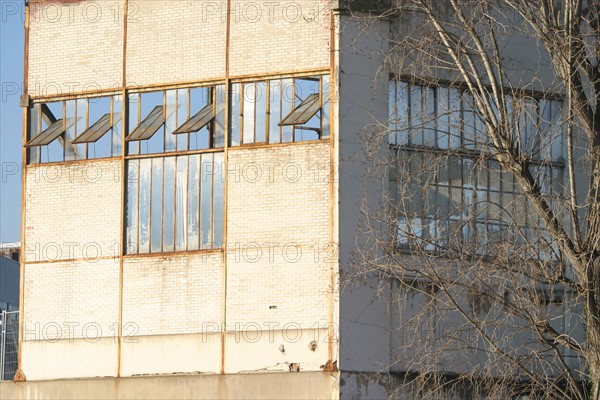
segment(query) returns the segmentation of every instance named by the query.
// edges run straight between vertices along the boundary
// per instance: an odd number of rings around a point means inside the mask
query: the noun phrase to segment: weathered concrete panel
[[[339,373],[307,372],[287,373],[238,374],[232,375],[184,375],[143,377],[112,379],[90,379],[16,383],[12,382],[0,382],[0,392],[3,399],[25,400],[50,399],[79,400],[104,398],[111,399],[206,399],[333,399],[339,398],[338,389]]]

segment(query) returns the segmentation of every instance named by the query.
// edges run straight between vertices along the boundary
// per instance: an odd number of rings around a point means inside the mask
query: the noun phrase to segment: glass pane
[[[448,102],[449,114],[449,148],[457,148],[461,146],[461,133],[462,129],[461,118],[461,98],[460,91],[456,89],[451,88],[449,91],[449,98]]]
[[[256,134],[255,141],[258,143],[262,143],[266,141],[266,123],[267,101],[267,89],[266,82],[257,82],[256,85],[256,128]]]
[[[214,165],[215,171],[213,183],[213,246],[216,248],[222,247],[223,241],[224,206],[224,183],[225,179],[224,170],[225,166],[224,161],[224,153],[215,153],[214,158]]]
[[[255,113],[256,85],[252,83],[244,84],[243,89],[243,143],[247,144],[250,143],[254,143]]]
[[[39,103],[35,103],[29,111],[29,129],[27,139],[28,141],[34,137],[36,137],[41,131],[41,119],[40,117],[41,107]],[[29,147],[28,151],[29,163],[39,163],[40,149],[39,147]]]
[[[462,100],[463,110],[463,144],[466,148],[473,149],[475,148],[476,138],[475,140],[476,124],[476,120],[473,109],[473,97],[469,93],[463,92]]]
[[[294,106],[294,84],[292,79],[283,79],[281,82],[281,113],[282,117],[287,115],[293,110]],[[282,142],[291,142],[293,139],[293,126],[281,126]]]
[[[187,209],[188,203],[187,199],[188,195],[188,185],[187,168],[188,156],[177,157],[176,193],[175,204],[176,205],[175,222],[175,250],[180,251],[186,250],[187,240],[187,231],[186,227],[187,221]]]
[[[163,223],[162,219],[163,213],[162,214],[163,202],[163,158],[154,158],[152,161],[152,178],[151,201],[151,252],[162,252],[162,230]]]
[[[123,107],[122,96],[116,94],[113,98],[113,124],[112,131],[106,134],[112,134],[112,155],[113,157],[121,155],[122,147],[122,126],[123,128],[122,113]]]
[[[551,105],[552,107],[551,121],[551,125],[552,129],[550,135],[552,143],[552,161],[564,161],[566,157],[564,134],[564,125],[562,119],[562,102],[556,101],[552,101]]]
[[[149,158],[140,160],[139,183],[139,209],[139,236],[138,253],[148,253],[150,250],[150,232],[151,202],[151,176],[152,162]]]
[[[178,89],[177,92],[177,118],[176,126],[179,127],[188,119],[188,99],[189,89]],[[183,134],[181,135],[177,135],[177,151],[184,151],[188,150],[189,134]]]
[[[126,204],[126,213],[125,217],[126,231],[126,246],[125,251],[129,254],[137,253],[138,251],[137,241],[138,237],[138,196],[139,174],[140,163],[139,160],[132,160],[127,162],[127,166],[126,177],[127,181]]]
[[[328,99],[327,101],[322,103],[321,114],[322,118],[321,127],[321,137],[329,137],[330,133],[330,113],[331,111],[330,100],[329,100],[331,96],[330,91],[331,91],[329,75],[325,75],[321,77],[322,81],[322,99]]]
[[[74,160],[75,158],[75,145],[72,144],[72,142],[75,138],[76,134],[76,124],[67,125],[65,136],[65,161]],[[76,100],[67,100],[66,103],[66,119],[76,119]]]
[[[423,133],[424,137],[423,141],[423,145],[431,147],[435,147],[436,133],[436,103],[435,88],[432,87],[422,88],[423,100],[423,114],[422,116],[424,124],[424,128]]]
[[[64,154],[63,139],[59,137],[59,138],[53,141],[49,144],[41,147],[42,151],[42,162],[59,162],[64,160]],[[63,118],[63,102],[54,102],[50,103],[46,103],[46,104],[57,120]],[[47,128],[43,125],[43,129]]]
[[[270,112],[269,142],[270,143],[280,143],[281,139],[279,123],[282,117],[281,112],[281,81],[277,80],[272,80],[269,84],[269,88],[270,92],[269,96]]]
[[[140,140],[141,154],[161,153],[165,151],[165,128],[163,124],[150,139],[141,141]],[[143,93],[141,96],[141,115],[143,119],[157,106],[163,105],[163,91],[157,92]],[[134,131],[131,129],[130,133]]]
[[[215,133],[214,146],[216,148],[220,148],[224,147],[225,141],[225,114],[227,110],[226,97],[226,91],[224,85],[219,85],[215,87],[215,106],[214,135]]]
[[[411,86],[410,91],[410,118],[411,116],[410,125],[410,143],[414,145],[423,145],[423,121],[421,120],[422,110],[422,99],[421,88],[417,86]]]
[[[195,88],[190,90],[190,115],[194,115],[205,107],[209,102],[210,92],[208,88]],[[190,146],[190,150],[206,149],[210,147],[210,135],[212,122],[197,132],[189,134]]]
[[[202,157],[201,184],[201,214],[200,218],[201,224],[201,248],[204,249],[210,248],[212,243],[211,230],[212,220],[211,215],[212,217],[212,188],[214,171],[213,164],[213,154],[203,154]]]
[[[93,98],[89,99],[89,116],[88,127],[91,126],[98,121],[101,117],[110,112],[112,97],[101,97],[99,98]],[[88,144],[88,159],[110,157],[112,153],[112,138],[110,134],[107,133],[95,142]]]
[[[437,147],[442,148],[448,148],[450,143],[449,139],[450,135],[450,112],[449,95],[450,89],[443,87],[437,88],[438,125],[437,134]]]
[[[390,80],[389,85],[389,111],[388,109],[389,117],[389,144],[397,144],[398,117],[396,95],[396,86],[400,84],[394,80]]]
[[[165,114],[165,127],[164,131],[165,135],[165,152],[175,151],[177,147],[176,141],[177,139],[175,135],[171,133],[177,129],[177,90],[169,90],[165,92],[166,103]]]
[[[141,121],[141,116],[139,110],[140,103],[139,94],[129,94],[128,115],[128,129],[127,134],[131,133],[137,127]],[[127,142],[128,150],[128,154],[132,155],[139,154],[140,148],[140,141],[133,141],[131,142]]]
[[[174,245],[175,201],[175,189],[176,157],[168,157],[164,159],[164,195],[163,233],[164,235],[163,250],[165,252],[174,251]]]
[[[188,250],[199,250],[199,206],[200,184],[200,155],[189,155],[188,178],[188,219],[187,217]]]
[[[409,87],[408,83],[404,82],[398,82],[396,89],[396,104],[398,115],[398,126],[399,132],[397,138],[397,143],[403,145],[409,144]]]
[[[233,84],[231,87],[231,114],[230,118],[231,134],[230,132],[231,140],[231,146],[240,146],[240,84]]]

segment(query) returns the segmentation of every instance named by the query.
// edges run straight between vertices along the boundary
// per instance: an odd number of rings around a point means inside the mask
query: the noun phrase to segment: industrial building
[[[299,398],[380,397],[391,390],[373,374],[390,374],[403,369],[392,361],[397,340],[390,292],[381,293],[367,284],[340,286],[340,279],[351,267],[364,194],[365,166],[355,159],[364,147],[363,128],[374,121],[388,121],[403,108],[409,88],[381,69],[391,25],[385,19],[364,29],[336,0],[256,2],[229,0],[208,1],[118,0],[110,2],[29,0],[26,4],[23,115],[23,144],[24,176],[22,227],[19,371],[13,383],[3,383],[0,388],[15,397],[43,398],[57,394],[64,398],[130,397],[159,398]],[[409,140],[392,133],[390,145],[403,145]]]

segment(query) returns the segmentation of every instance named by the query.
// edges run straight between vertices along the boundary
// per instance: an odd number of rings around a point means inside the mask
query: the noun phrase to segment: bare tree
[[[526,394],[532,398],[600,399],[600,32],[600,0],[401,0],[376,15],[355,14],[365,25],[384,22],[390,26],[389,47],[382,70],[391,73],[390,121],[377,121],[365,129],[367,179],[382,182],[380,205],[367,204],[372,195],[365,196],[360,238],[369,238],[357,247],[355,274],[375,271],[393,279],[396,317],[393,369],[404,372],[404,383],[422,396],[436,397],[463,390],[499,398]],[[382,159],[382,143],[389,148]]]

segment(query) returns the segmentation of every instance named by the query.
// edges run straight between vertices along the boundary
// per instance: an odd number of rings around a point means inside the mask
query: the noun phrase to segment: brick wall
[[[133,324],[139,330],[130,332],[135,335],[153,335],[197,333],[220,325],[222,320],[222,255],[219,251],[207,254],[184,255],[157,257],[132,257],[124,260],[123,292],[123,323]]]
[[[250,2],[235,0],[232,2],[231,31],[230,72],[231,76],[265,74],[276,72],[289,72],[297,70],[320,69],[329,67],[330,9],[333,2],[329,0],[316,0],[254,1]]]
[[[123,19],[123,0],[109,1],[73,1],[65,2],[53,1],[31,2],[29,48],[29,95],[50,95],[115,88],[122,85]]]
[[[122,86],[124,12],[122,0],[108,2],[88,1],[39,1],[31,3],[31,22],[29,48],[29,95],[46,96],[115,88]],[[129,87],[221,79],[225,77],[227,4],[225,0],[204,1],[130,0],[128,8],[127,45],[127,83]],[[234,1],[232,5],[230,43],[230,76],[255,75],[329,68],[330,9],[335,2],[329,0],[283,1]]]
[[[225,77],[225,46],[226,40],[225,1],[181,1],[163,0],[141,1],[133,1],[134,7],[128,21],[127,54],[127,85],[144,85],[160,83],[194,81]]]
[[[119,260],[105,259],[92,262],[74,262],[25,265],[24,322],[24,340],[51,342],[56,339],[69,340],[85,337],[90,343],[101,337],[113,337],[117,335],[119,288],[118,282],[119,274]]]
[[[303,328],[314,327],[318,323],[322,328],[328,319],[329,273],[327,259],[331,251],[329,244],[330,201],[328,176],[329,144],[307,144],[257,149],[231,150],[229,164],[227,278],[227,319],[228,329],[238,329],[245,326],[264,326],[265,322],[294,323]]]
[[[25,246],[22,252],[26,262],[84,259],[90,261],[103,257],[114,257],[119,255],[119,238],[121,203],[120,163],[115,159],[72,163],[28,166],[26,173],[26,201]]]

